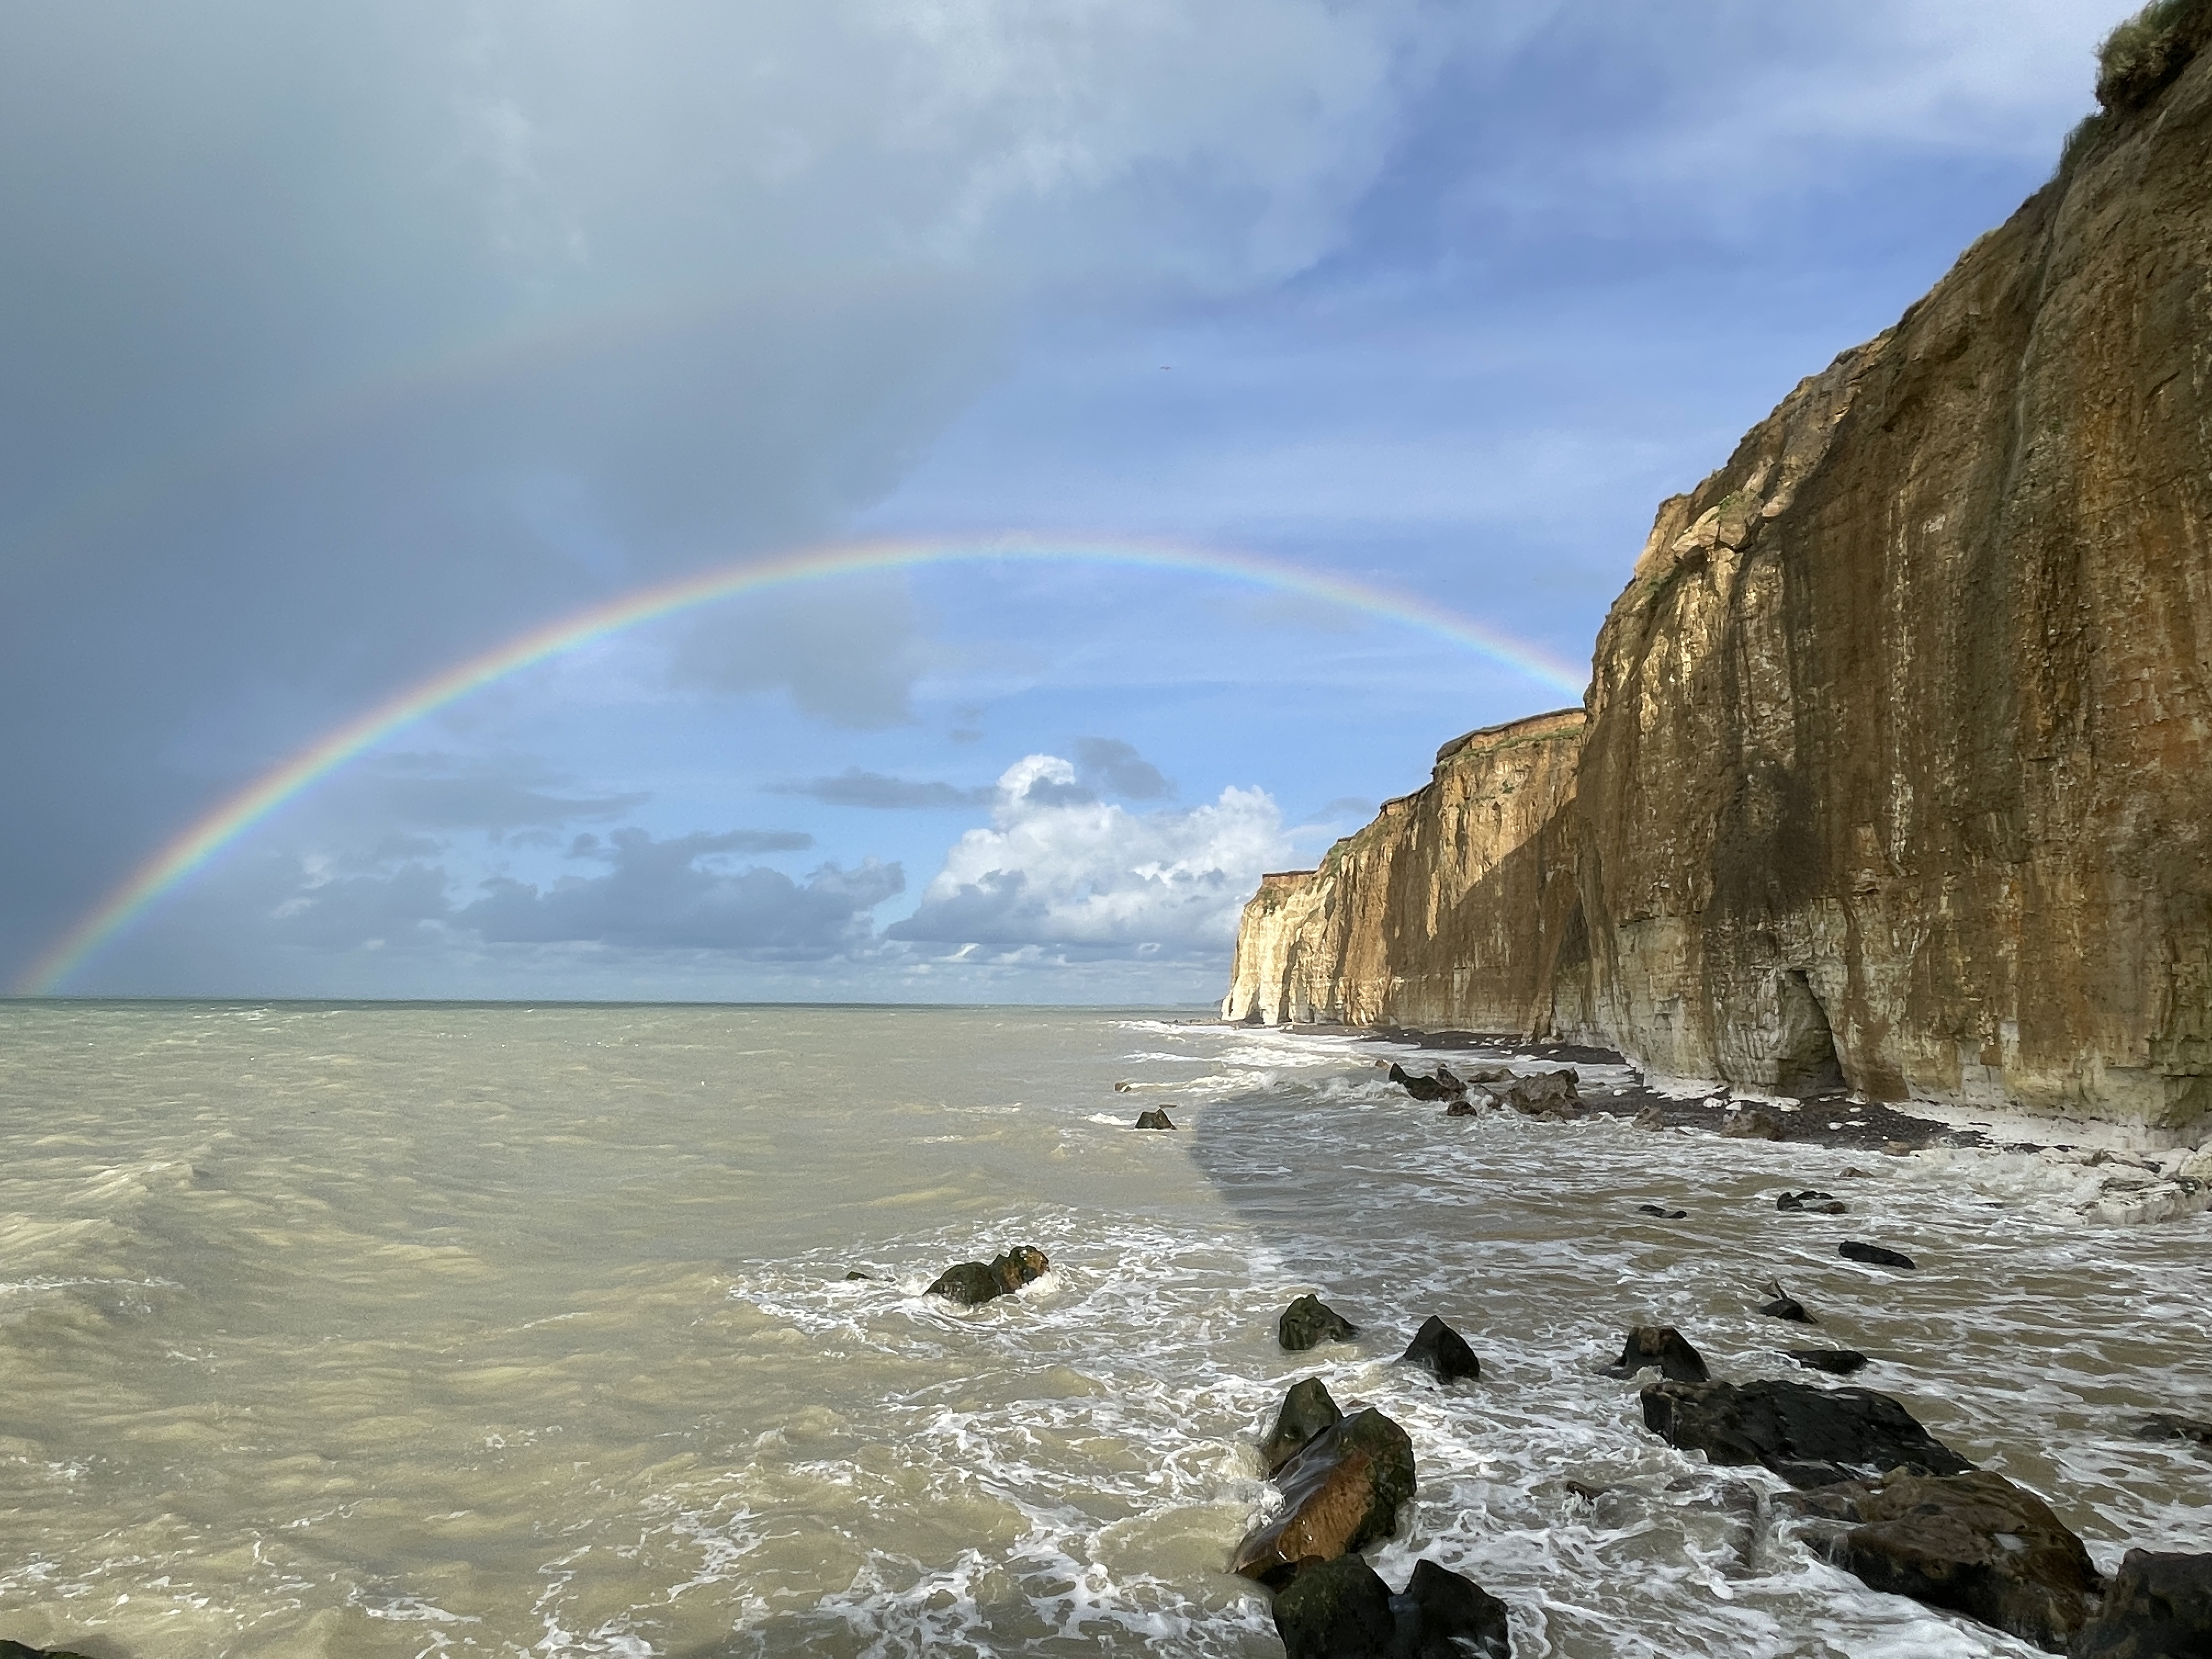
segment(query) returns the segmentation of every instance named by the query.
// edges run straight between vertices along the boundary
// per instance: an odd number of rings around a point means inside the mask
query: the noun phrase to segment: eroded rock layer
[[[1839,1079],[1865,1094],[2082,1113],[2186,1135],[2212,1122],[2212,58],[2191,39],[2156,87],[2086,127],[2056,177],[1889,331],[1802,383],[1696,491],[1669,501],[1596,642],[1586,724],[1564,714],[1476,734],[1440,758],[1433,782],[1337,847],[1316,872],[1273,878],[1248,909],[1229,1015],[1576,1035],[1609,1043],[1655,1072],[1797,1092]]]

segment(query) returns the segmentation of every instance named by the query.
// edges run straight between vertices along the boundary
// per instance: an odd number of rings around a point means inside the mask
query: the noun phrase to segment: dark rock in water
[[[1510,1067],[1495,1066],[1470,1068],[1462,1080],[1462,1086],[1475,1085],[1485,1085],[1514,1081],[1515,1074]]]
[[[1406,1591],[1391,1598],[1398,1628],[1394,1659],[1510,1659],[1509,1619],[1504,1604],[1465,1577],[1425,1559],[1416,1563]]]
[[[1607,1370],[1609,1375],[1629,1377],[1647,1368],[1656,1367],[1666,1379],[1698,1383],[1708,1380],[1708,1369],[1698,1352],[1674,1328],[1664,1326],[1642,1326],[1632,1328],[1628,1334],[1620,1358]]]
[[[1720,1133],[1729,1138],[1780,1140],[1785,1138],[1784,1127],[1779,1118],[1764,1109],[1747,1109],[1727,1115]]]
[[[1279,1318],[1279,1341],[1284,1349],[1294,1352],[1307,1350],[1324,1340],[1346,1340],[1357,1334],[1357,1328],[1312,1294],[1297,1297]]]
[[[2054,1652],[2063,1653],[2095,1604],[2100,1580],[2082,1544],[2038,1497],[1992,1472],[1972,1472],[1933,1476],[1896,1470],[1875,1481],[1837,1484],[1790,1502],[1790,1507],[1849,1526],[1814,1534],[1814,1547],[1874,1588],[1966,1615]]]
[[[0,1659],[87,1659],[87,1656],[72,1650],[40,1650],[10,1640],[0,1640]]]
[[[853,1269],[847,1272],[844,1275],[845,1281],[872,1281],[874,1276],[859,1269]]]
[[[1478,1115],[1479,1108],[1467,1097],[1459,1097],[1451,1100],[1446,1109],[1446,1116],[1473,1116]]]
[[[964,1305],[974,1305],[1011,1293],[1041,1276],[1049,1267],[1048,1258],[1036,1246],[1019,1246],[985,1264],[973,1261],[957,1264],[944,1272],[925,1291]]]
[[[1396,1617],[1388,1585],[1364,1559],[1351,1553],[1304,1568],[1275,1598],[1272,1613],[1287,1659],[1383,1659],[1393,1653],[1396,1639]]]
[[[1114,1085],[1114,1089],[1116,1093],[1126,1093],[1133,1091],[1136,1086],[1133,1082],[1126,1081],[1117,1081]]]
[[[1860,1262],[1904,1269],[1915,1269],[1917,1264],[1910,1256],[1885,1248],[1857,1241],[1846,1241],[1837,1246],[1840,1256]]]
[[[1547,1073],[1517,1078],[1509,1084],[1495,1086],[1492,1091],[1499,1100],[1518,1112],[1529,1116],[1570,1120],[1581,1116],[1583,1110],[1578,1092],[1578,1074],[1571,1068],[1561,1068]]]
[[[2201,1659],[2212,1653],[2212,1554],[2161,1553],[2129,1550],[2106,1589],[2101,1611],[2079,1632],[2069,1651],[2076,1659]]]
[[[1687,1212],[1680,1209],[1670,1210],[1658,1205],[1647,1203],[1637,1206],[1638,1212],[1668,1219],[1686,1218]]]
[[[1440,1063],[1434,1070],[1432,1079],[1445,1090],[1448,1094],[1464,1095],[1467,1091],[1468,1085]]]
[[[1662,1109],[1656,1105],[1648,1105],[1639,1110],[1633,1121],[1634,1127],[1648,1131],[1662,1131],[1669,1126]]]
[[[1441,1381],[1449,1382],[1462,1378],[1474,1379],[1480,1376],[1480,1361],[1465,1340],[1437,1316],[1431,1316],[1425,1320],[1399,1361],[1428,1369]]]
[[[1279,1589],[1309,1560],[1326,1561],[1362,1548],[1394,1531],[1398,1510],[1413,1495],[1415,1482],[1413,1446],[1404,1429],[1380,1412],[1369,1407],[1328,1426],[1288,1461],[1273,1479],[1286,1501],[1281,1511],[1238,1544],[1230,1571]]]
[[[1776,1200],[1776,1209],[1784,1212],[1803,1212],[1833,1215],[1846,1213],[1847,1206],[1844,1202],[1826,1193],[1807,1188],[1802,1192],[1784,1191]]]
[[[1342,1414],[1320,1377],[1308,1377],[1293,1385],[1287,1393],[1273,1427],[1259,1449],[1270,1475],[1325,1429],[1341,1420]]]
[[[1869,1362],[1868,1356],[1856,1351],[1835,1349],[1784,1350],[1787,1356],[1800,1365],[1833,1375],[1850,1375],[1864,1367]]]
[[[1664,1381],[1644,1388],[1640,1396],[1645,1425],[1680,1449],[1703,1451],[1714,1465],[1760,1464],[1796,1486],[1810,1487],[1866,1478],[1900,1468],[1913,1473],[1945,1475],[1971,1471],[1972,1463],[1935,1439],[1894,1398],[1860,1388],[1826,1389],[1793,1382],[1765,1379],[1741,1385],[1716,1382],[1696,1383]]]
[[[1563,1482],[1564,1487],[1571,1495],[1586,1502],[1594,1503],[1607,1494],[1612,1488],[1597,1486],[1571,1477]]]
[[[1135,1128],[1149,1130],[1172,1130],[1176,1127],[1164,1109],[1151,1109],[1140,1114],[1134,1124]]]
[[[1415,1100],[1431,1102],[1445,1098],[1455,1091],[1437,1079],[1421,1077],[1407,1072],[1400,1065],[1393,1062],[1388,1073],[1389,1080],[1401,1085]]]
[[[2148,1414],[2137,1430],[2138,1437],[2181,1439],[2212,1446],[2212,1420],[2199,1419],[2164,1413]]]
[[[1771,1298],[1757,1310],[1761,1315],[1790,1322],[1811,1324],[1818,1322],[1809,1314],[1800,1301],[1788,1295],[1777,1282],[1769,1282]]]

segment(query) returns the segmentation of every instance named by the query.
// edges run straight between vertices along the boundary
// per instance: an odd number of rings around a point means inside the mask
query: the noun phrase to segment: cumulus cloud
[[[951,850],[912,916],[885,929],[887,938],[918,944],[957,946],[988,956],[1042,951],[1074,957],[1218,951],[1233,939],[1238,912],[1263,871],[1279,866],[1289,849],[1275,802],[1261,789],[1225,788],[1216,801],[1191,808],[1139,813],[1089,795],[1079,782],[1077,767],[1063,757],[1034,754],[1005,773],[992,825],[968,831]]]
[[[872,932],[867,912],[904,888],[901,866],[869,860],[851,871],[827,863],[799,882],[778,871],[756,866],[733,871],[715,867],[715,855],[758,849],[761,838],[747,832],[696,834],[657,841],[643,830],[623,829],[603,842],[590,836],[579,842],[574,854],[609,866],[603,876],[560,878],[545,888],[506,877],[483,883],[483,896],[453,911],[451,922],[494,945],[588,943],[630,949],[717,951],[761,960],[818,961],[866,945]]]

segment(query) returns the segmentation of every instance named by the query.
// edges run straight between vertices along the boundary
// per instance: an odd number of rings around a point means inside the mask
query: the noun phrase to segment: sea
[[[2212,1451],[2136,1435],[2147,1411],[2212,1416],[2212,1217],[2130,1226],[2085,1220],[2034,1153],[1883,1153],[1638,1130],[1624,1119],[1449,1118],[1387,1082],[1391,1043],[1217,1025],[1170,1010],[22,1002],[0,1004],[0,1637],[107,1659],[429,1659],[429,1656],[1279,1656],[1266,1597],[1224,1564],[1273,1500],[1255,1449],[1288,1385],[1309,1375],[1397,1419],[1416,1446],[1418,1494],[1375,1565],[1395,1587],[1423,1556],[1470,1576],[1509,1605],[1519,1659],[2027,1656],[2026,1644],[1866,1586],[1820,1559],[1771,1503],[1778,1481],[1671,1449],[1643,1427],[1636,1382],[1602,1374],[1635,1323],[1678,1326],[1723,1378],[1816,1377],[1779,1351],[1817,1342],[1874,1356],[1855,1382],[1896,1395],[1945,1443],[2044,1495],[2108,1571],[2127,1547],[2212,1549]],[[1052,1268],[1019,1294],[967,1310],[922,1293],[945,1266],[1028,1243]],[[1474,1345],[1482,1376],[1448,1386],[1395,1360],[1431,1313]],[[1312,1291],[1359,1327],[1355,1340],[1285,1353],[1276,1316]],[[1844,1217],[1778,1212],[1777,1194],[1812,1186],[1846,1200]],[[1778,1279],[1821,1323],[1785,1327],[1755,1312]],[[1908,1251],[1911,1273],[1840,1260],[1846,1237]],[[1586,1096],[1630,1085],[1619,1066],[1583,1066]],[[1175,1133],[1132,1127],[1156,1107]]]

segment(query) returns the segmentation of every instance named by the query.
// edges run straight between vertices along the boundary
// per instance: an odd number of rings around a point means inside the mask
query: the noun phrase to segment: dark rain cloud
[[[769,785],[769,792],[808,798],[827,805],[879,810],[942,810],[965,809],[988,805],[999,793],[994,787],[963,787],[940,781],[903,779],[853,767],[838,775]]]
[[[1075,757],[1079,770],[1112,793],[1133,800],[1164,799],[1173,794],[1173,787],[1154,765],[1144,759],[1133,746],[1122,740],[1103,738],[1081,738],[1075,744]]]

